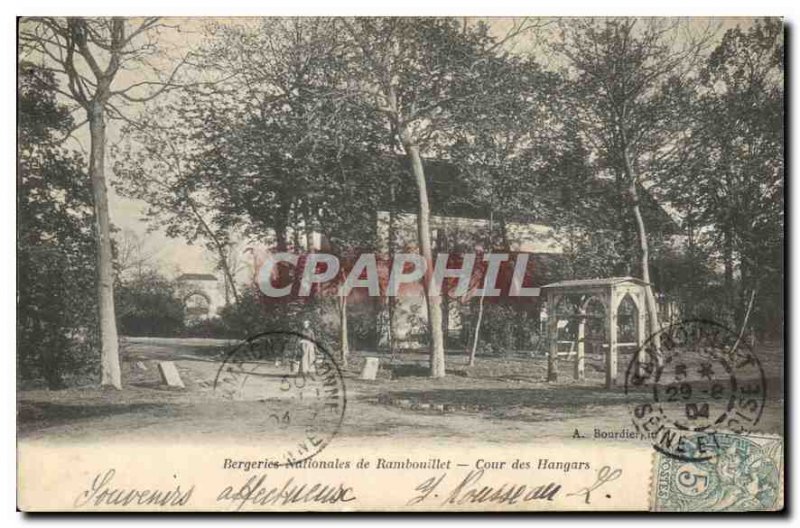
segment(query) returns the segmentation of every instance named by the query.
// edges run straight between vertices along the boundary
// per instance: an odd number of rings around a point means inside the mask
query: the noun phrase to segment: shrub
[[[118,327],[120,334],[132,336],[176,336],[182,333],[184,326],[184,308],[183,304],[176,294],[176,287],[173,283],[156,272],[150,271],[142,274],[128,281],[117,285],[115,293]]]
[[[60,147],[56,140],[72,128],[72,120],[67,108],[56,103],[53,75],[21,62],[19,74],[18,114],[17,245],[17,374],[22,382],[44,382],[52,389],[80,382],[97,375],[99,368],[95,266],[96,247],[93,226],[92,194],[89,178],[84,172],[85,160],[78,154]]]

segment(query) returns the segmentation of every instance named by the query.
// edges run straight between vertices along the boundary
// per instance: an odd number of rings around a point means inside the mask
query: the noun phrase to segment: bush
[[[18,376],[23,381],[44,381],[49,389],[58,389],[68,385],[84,383],[99,373],[99,346],[93,264],[90,250],[85,256],[75,255],[75,259],[70,263],[63,253],[64,247],[55,247],[47,259],[33,259],[34,253],[28,248],[18,249],[18,273],[17,338]]]
[[[351,348],[358,349],[369,349],[376,348],[379,340],[378,315],[380,308],[379,299],[371,298],[364,298],[368,300],[360,300],[356,302],[349,302],[347,310],[348,320],[348,329]],[[339,324],[338,319],[332,330],[333,337],[338,341],[339,337]]]
[[[100,356],[98,347],[95,261],[96,247],[93,226],[93,206],[90,180],[84,171],[85,161],[79,154],[62,149],[55,140],[71,129],[72,121],[68,109],[56,103],[53,76],[29,64],[21,63],[19,75],[18,113],[17,246],[17,374],[22,382],[44,382],[52,389],[86,381],[98,374]]]
[[[184,308],[183,304],[176,294],[176,285],[156,272],[150,271],[118,285],[115,290],[115,299],[117,314],[118,330],[121,335],[138,336],[180,336],[184,328]]]
[[[241,291],[239,302],[227,306],[222,309],[218,320],[210,320],[194,327],[217,333],[213,336],[234,339],[243,339],[256,334],[268,331],[300,331],[304,320],[310,320],[317,339],[331,340],[335,329],[333,323],[326,321],[322,314],[325,302],[311,297],[307,298],[285,300],[267,298],[254,286]]]
[[[184,328],[181,335],[185,337],[202,338],[234,338],[228,330],[223,320],[219,317],[215,317],[207,319],[201,320],[188,323]]]
[[[538,306],[526,305],[485,303],[480,330],[478,349],[478,355],[508,355],[519,351],[532,349],[539,334]],[[478,303],[471,303],[463,317],[469,323],[465,334],[466,345],[471,349],[478,312]]]

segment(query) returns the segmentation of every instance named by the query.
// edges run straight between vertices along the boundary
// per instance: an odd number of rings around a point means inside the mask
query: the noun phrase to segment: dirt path
[[[523,441],[544,438],[569,438],[578,430],[583,436],[594,437],[596,429],[605,435],[632,429],[628,401],[621,388],[609,391],[602,388],[599,373],[580,386],[569,382],[551,385],[543,382],[543,359],[479,360],[479,368],[472,371],[459,367],[460,358],[450,360],[454,372],[442,381],[414,375],[391,378],[385,368],[379,381],[359,381],[356,369],[344,371],[348,407],[338,436],[354,438],[389,437],[397,439],[432,438],[455,438],[485,442]],[[232,401],[224,399],[212,388],[225,350],[224,343],[200,340],[136,340],[125,343],[123,363],[126,386],[122,391],[87,388],[58,391],[32,390],[18,393],[18,431],[21,438],[78,441],[89,438],[103,441],[170,438],[176,441],[200,441],[211,438],[263,441],[278,432],[268,418],[271,400],[279,396],[275,383],[264,381],[264,401]],[[768,406],[758,426],[762,432],[782,433],[783,415],[780,382],[772,373]],[[173,359],[186,385],[186,390],[169,390],[161,384],[155,361]],[[393,366],[394,372],[411,372],[423,357],[408,355]],[[285,367],[274,367],[276,380],[284,373]],[[360,364],[357,354],[352,363]]]

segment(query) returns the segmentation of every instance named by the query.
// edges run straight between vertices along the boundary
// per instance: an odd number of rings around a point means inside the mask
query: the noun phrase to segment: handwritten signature
[[[479,484],[484,475],[484,469],[470,471],[464,479],[451,489],[447,490],[441,484],[447,478],[447,473],[443,473],[439,476],[430,478],[419,484],[415,489],[416,495],[408,501],[408,505],[418,504],[429,499],[437,499],[444,496],[440,504],[474,504],[479,503],[514,504],[540,500],[552,501],[561,489],[561,485],[554,482],[538,485],[507,483],[491,486]]]
[[[568,493],[567,496],[578,496],[583,495],[586,504],[591,504],[591,493],[595,491],[605,484],[612,481],[616,480],[622,476],[622,469],[616,469],[612,470],[610,466],[604,466],[598,470],[598,475],[597,479],[593,484],[574,493]]]

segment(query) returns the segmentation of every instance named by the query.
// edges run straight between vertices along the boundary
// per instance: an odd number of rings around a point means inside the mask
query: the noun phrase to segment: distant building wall
[[[565,251],[555,236],[553,228],[547,225],[534,223],[528,224],[510,222],[505,225],[511,251],[544,254],[561,254]],[[489,233],[490,221],[483,219],[439,216],[433,215],[429,218],[432,232],[432,242],[436,244],[438,231],[443,230],[447,233],[448,239],[471,249],[485,246]],[[418,243],[417,215],[412,213],[398,213],[392,218],[389,212],[380,210],[377,214],[377,235],[379,250],[388,253],[390,231],[394,230],[395,240],[394,248],[398,251],[416,250]],[[499,227],[495,225],[494,229],[496,233]]]
[[[490,226],[489,220],[469,218],[440,216],[432,215],[430,219],[431,237],[435,250],[442,250],[438,247],[439,233],[443,230],[449,245],[454,246],[446,249],[451,253],[461,250],[466,252],[491,250],[486,247]],[[377,232],[378,250],[388,256],[390,233],[394,234],[393,248],[395,252],[407,252],[418,251],[418,236],[417,215],[412,213],[397,213],[392,216],[386,211],[378,211],[377,216]],[[556,237],[552,227],[541,224],[527,224],[508,222],[506,228],[510,251],[544,255],[559,255],[564,253],[564,249]],[[401,346],[413,346],[417,344],[420,321],[427,322],[427,308],[424,296],[398,297],[395,303],[393,318],[394,337]],[[452,299],[448,305],[449,311],[447,332],[460,332],[463,326],[457,299]],[[388,339],[388,309],[380,314],[379,344],[384,347]],[[495,235],[499,226],[494,224]]]
[[[183,274],[176,279],[179,285],[178,292],[186,307],[188,320],[202,320],[219,315],[219,311],[225,306],[225,296],[224,283],[211,274]]]

